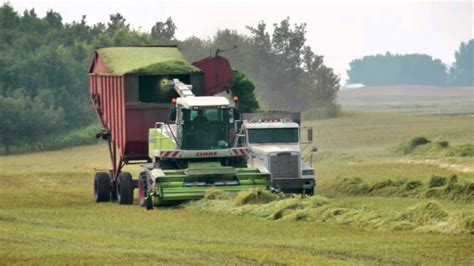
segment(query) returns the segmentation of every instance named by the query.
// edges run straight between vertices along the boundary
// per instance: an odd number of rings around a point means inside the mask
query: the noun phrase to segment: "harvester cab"
[[[150,130],[150,143],[149,152],[150,158],[160,158],[162,151],[173,149],[188,150],[198,150],[209,151],[201,154],[207,154],[216,151],[228,149],[234,121],[233,116],[234,107],[230,106],[229,102],[226,97],[210,96],[195,96],[192,92],[192,86],[183,83],[176,79],[172,81],[172,86],[177,91],[180,97],[173,99],[169,114],[169,123],[156,123],[156,127]]]

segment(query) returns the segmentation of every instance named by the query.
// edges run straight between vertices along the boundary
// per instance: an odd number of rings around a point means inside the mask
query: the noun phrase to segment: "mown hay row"
[[[451,146],[449,142],[440,138],[438,138],[431,140],[425,137],[414,137],[408,141],[397,146],[392,149],[395,153],[406,155],[426,155],[433,156],[456,157],[474,157],[474,144],[466,144],[455,146]]]
[[[222,199],[206,196],[204,200],[188,203],[185,208],[203,212],[218,213],[224,213],[236,215],[253,217],[271,220],[302,221],[320,223],[328,223],[352,226],[366,230],[391,231],[405,231],[410,230],[424,232],[450,234],[474,234],[474,217],[459,213],[453,213],[449,211],[441,204],[435,201],[427,201],[401,212],[395,212],[391,210],[375,210],[364,207],[357,208],[345,206],[334,202],[327,198],[321,196],[305,197],[291,197],[272,194],[266,191],[256,190],[247,192],[242,192],[234,198]],[[215,190],[208,193],[216,194]]]
[[[439,199],[466,202],[474,202],[474,182],[460,182],[457,176],[453,175],[449,177],[444,177],[433,175],[426,183],[416,180],[396,180],[388,179],[373,183],[369,183],[360,178],[346,178],[334,181],[332,185],[324,192],[329,195],[372,196],[390,196],[403,197],[426,198]]]

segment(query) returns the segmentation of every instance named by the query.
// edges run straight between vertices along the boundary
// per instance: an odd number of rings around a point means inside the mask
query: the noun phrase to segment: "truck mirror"
[[[318,147],[317,146],[313,146],[311,150],[311,152],[315,152],[314,153],[318,151]]]
[[[233,110],[233,115],[234,121],[240,121],[241,119],[241,113],[239,108],[238,107],[234,107]]]
[[[169,122],[171,123],[175,123],[176,119],[176,107],[174,106],[172,106],[169,111],[168,118]]]
[[[308,141],[312,142],[313,140],[313,130],[312,128],[308,128],[307,135]]]

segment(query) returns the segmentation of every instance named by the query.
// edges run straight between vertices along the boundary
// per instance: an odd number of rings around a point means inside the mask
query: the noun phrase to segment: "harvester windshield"
[[[220,109],[182,109],[182,121],[181,125],[182,133],[182,149],[187,150],[207,150],[224,149],[228,148],[229,138],[229,108],[222,108]]]

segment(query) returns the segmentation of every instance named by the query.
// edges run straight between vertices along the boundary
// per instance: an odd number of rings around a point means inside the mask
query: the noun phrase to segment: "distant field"
[[[391,87],[370,87],[346,90],[340,90],[338,100],[344,110],[355,111],[388,112],[395,112],[412,114],[435,115],[474,115],[474,87],[437,87],[415,86],[393,86]]]
[[[282,209],[277,203],[237,206],[232,201],[198,202],[182,208],[159,208],[149,212],[137,206],[120,206],[113,203],[95,204],[92,199],[92,179],[94,172],[109,169],[107,146],[102,144],[34,154],[0,157],[0,264],[203,264],[313,264],[334,265],[401,264],[405,265],[428,264],[474,265],[474,234],[469,233],[474,223],[474,205],[472,201],[430,198],[412,189],[408,194],[386,194],[399,191],[397,187],[388,187],[363,195],[353,195],[351,191],[334,191],[335,185],[343,179],[359,178],[370,185],[387,184],[386,180],[420,181],[424,190],[433,174],[445,177],[456,174],[461,182],[474,182],[474,173],[469,170],[474,164],[474,157],[445,157],[440,154],[424,155],[403,155],[393,152],[393,148],[416,136],[425,136],[431,139],[442,137],[452,146],[474,143],[474,117],[439,117],[370,113],[345,113],[341,118],[311,121],[319,151],[314,160],[318,181],[317,193],[328,198],[328,205],[308,210],[299,209],[306,200],[290,199]],[[135,177],[138,167],[129,167]],[[446,166],[457,165],[458,169]],[[292,200],[300,203],[293,205]]]

